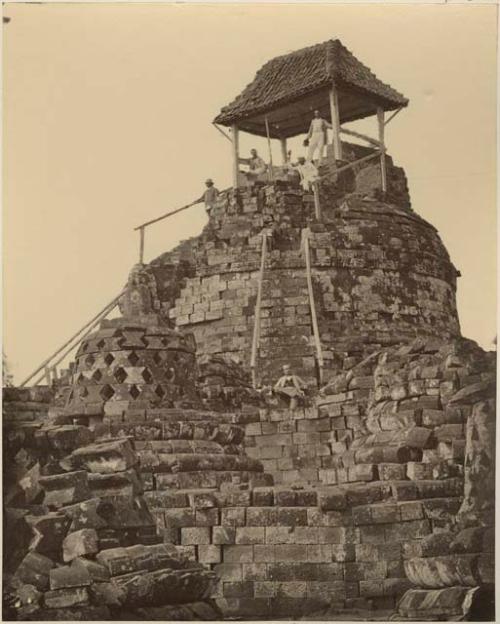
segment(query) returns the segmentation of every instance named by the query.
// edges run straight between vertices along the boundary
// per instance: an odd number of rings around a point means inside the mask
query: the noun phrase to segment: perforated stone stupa
[[[8,388],[4,394],[4,536],[4,615],[11,619],[141,619],[292,618],[406,620],[492,619],[494,611],[494,506],[495,356],[461,335],[455,297],[458,274],[435,228],[412,209],[405,174],[387,153],[384,140],[385,114],[406,107],[406,98],[380,80],[336,39],[268,62],[239,97],[219,114],[215,122],[231,127],[233,164],[238,164],[238,131],[280,139],[286,157],[286,139],[307,131],[313,109],[331,122],[333,138],[319,167],[320,178],[309,190],[285,162],[251,184],[244,184],[236,165],[233,188],[219,194],[202,234],[133,269],[120,301],[121,317],[105,321],[82,341],[68,373],[51,388]],[[367,148],[340,140],[341,124],[376,114],[380,137]],[[272,389],[286,363],[306,384],[295,405]]]

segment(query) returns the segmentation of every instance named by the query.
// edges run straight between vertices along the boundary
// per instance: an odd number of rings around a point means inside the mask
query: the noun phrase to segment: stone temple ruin
[[[336,39],[271,60],[215,121],[231,129],[235,184],[219,195],[202,233],[149,263],[136,265],[119,300],[121,317],[101,322],[81,340],[70,370],[49,384],[4,389],[4,619],[73,620],[313,618],[324,613],[354,619],[432,620],[494,618],[494,497],[495,357],[461,335],[455,300],[457,272],[435,228],[412,210],[404,172],[385,151],[384,128],[409,101],[381,81]],[[314,109],[331,122],[332,136],[311,192],[302,188],[287,163],[286,139],[306,132]],[[245,184],[238,166],[238,133],[242,131],[282,141],[283,165],[272,164],[255,184]],[[273,389],[285,363],[306,386],[295,407]],[[340,124],[376,114],[380,133],[376,140],[343,128]],[[369,147],[340,140],[342,132],[368,141]]]

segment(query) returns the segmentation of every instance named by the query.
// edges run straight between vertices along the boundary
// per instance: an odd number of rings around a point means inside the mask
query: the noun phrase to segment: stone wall
[[[194,333],[199,354],[232,354],[249,366],[260,261],[261,233],[266,230],[270,249],[264,272],[259,370],[262,382],[267,383],[277,375],[283,363],[289,362],[298,373],[310,380],[316,379],[315,358],[304,257],[301,243],[305,227],[309,228],[313,285],[322,345],[327,368],[336,373],[379,348],[421,336],[453,337],[459,334],[455,297],[457,273],[435,229],[409,209],[402,200],[398,204],[381,197],[353,191],[338,191],[339,183],[331,180],[321,186],[322,222],[315,222],[313,195],[279,182],[256,189],[224,193],[212,211],[210,221],[201,236],[158,258],[150,264],[160,285],[170,276],[169,267],[181,260],[191,267],[191,276],[179,281],[176,300],[169,299],[170,317],[179,326]]]

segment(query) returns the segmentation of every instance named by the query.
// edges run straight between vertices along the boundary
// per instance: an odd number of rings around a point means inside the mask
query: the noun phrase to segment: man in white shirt
[[[214,185],[213,179],[208,178],[205,183],[207,188],[201,197],[197,201],[199,202],[204,201],[207,214],[210,215],[210,212],[214,205],[217,199],[219,193],[218,189]]]
[[[308,152],[307,160],[312,162],[315,151],[318,150],[319,156],[319,162],[321,163],[323,156],[323,150],[327,140],[327,130],[328,128],[332,129],[332,125],[321,117],[319,111],[315,109],[313,119],[312,119],[307,137],[308,147],[309,147]]]
[[[250,185],[252,184],[257,180],[258,176],[266,172],[267,166],[263,159],[259,156],[256,149],[251,149],[251,157],[247,159],[248,158],[239,158],[239,163],[245,164],[249,166],[249,170],[245,174]]]
[[[319,175],[318,170],[314,164],[310,161],[306,161],[305,157],[299,157],[297,165],[289,165],[294,169],[298,171],[300,176],[302,188],[306,191],[310,191],[313,184],[315,182],[319,179]]]

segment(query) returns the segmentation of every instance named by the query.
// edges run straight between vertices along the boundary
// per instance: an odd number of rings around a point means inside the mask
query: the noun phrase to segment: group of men
[[[295,164],[291,163],[291,151],[288,152],[286,166],[291,170],[297,171],[300,177],[301,185],[304,190],[310,191],[319,176],[318,170],[313,161],[316,150],[318,154],[318,161],[322,162],[324,147],[327,141],[327,129],[332,127],[330,123],[321,117],[320,112],[316,110],[312,120],[303,146],[308,147],[307,159],[301,155]],[[259,155],[256,149],[251,149],[249,158],[239,158],[239,163],[247,165],[248,169],[245,173],[249,185],[253,185],[257,181],[259,176],[267,172],[267,165]],[[205,183],[207,188],[197,202],[204,202],[207,213],[210,214],[220,191],[214,185],[213,180],[209,178]]]

